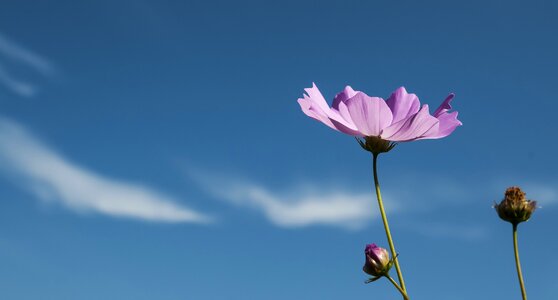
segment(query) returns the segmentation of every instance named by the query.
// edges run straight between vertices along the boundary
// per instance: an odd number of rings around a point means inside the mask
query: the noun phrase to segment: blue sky
[[[365,286],[363,246],[371,241],[387,248],[372,189],[371,158],[351,137],[336,132],[302,114],[296,101],[314,81],[328,100],[347,85],[384,98],[401,85],[434,108],[451,92],[457,94],[453,104],[464,124],[446,139],[402,143],[379,159],[380,181],[411,299],[520,299],[511,245],[511,226],[499,220],[490,205],[501,199],[506,186],[519,185],[542,206],[528,223],[520,226],[520,249],[528,294],[533,299],[551,299],[558,283],[556,277],[558,243],[555,234],[558,201],[555,112],[558,59],[558,4],[548,1],[389,1],[78,1],[5,1],[0,6],[0,299],[307,299],[400,298],[385,279]]]

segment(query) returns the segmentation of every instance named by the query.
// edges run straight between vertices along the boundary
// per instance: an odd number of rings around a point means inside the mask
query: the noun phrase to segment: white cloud
[[[358,190],[316,183],[305,183],[278,189],[272,189],[253,180],[240,180],[238,174],[220,174],[188,169],[187,174],[210,194],[217,198],[222,199],[241,207],[249,207],[261,213],[273,224],[283,227],[299,227],[315,225],[324,225],[356,229],[361,228],[370,223],[378,224],[379,210],[372,183]],[[450,178],[435,175],[421,176],[412,172],[407,172],[391,180],[385,179],[382,190],[386,210],[391,222],[402,223],[396,219],[403,215],[430,218],[433,214],[456,206],[465,207],[476,205],[479,197],[471,196],[466,185]],[[447,226],[443,224],[433,224],[428,228],[412,220],[408,230],[417,231],[424,235],[435,236],[453,235],[465,239],[474,239],[484,237],[480,229],[469,227]],[[490,209],[491,202],[487,202],[485,206]],[[403,224],[410,224],[408,218]],[[415,222],[418,228],[411,228]]]
[[[30,83],[13,75],[2,61],[11,63],[10,65],[18,69],[27,69],[46,78],[51,78],[56,72],[56,71],[52,63],[39,55],[28,50],[9,39],[4,34],[0,33],[0,63],[0,82],[7,88],[18,95],[24,97],[31,97],[35,95],[38,90],[35,84]]]
[[[319,194],[309,194],[292,198],[277,194],[274,194],[262,187],[245,185],[247,186],[237,186],[235,192],[228,194],[230,200],[234,200],[236,203],[250,205],[261,210],[270,221],[277,225],[284,227],[297,227],[318,224],[338,225],[343,227],[352,228],[359,227],[372,217],[372,213],[374,210],[372,194],[351,194],[344,192],[338,191],[328,194],[323,193]]]
[[[205,223],[210,221],[209,217],[176,203],[175,199],[143,186],[110,179],[75,165],[41,143],[17,124],[0,116],[0,169],[23,180],[23,186],[39,197],[57,202],[75,211],[86,212],[93,212],[118,217],[125,217],[151,221]]]
[[[327,190],[312,188],[296,188],[287,192],[274,192],[258,184],[225,179],[219,176],[194,174],[190,171],[190,177],[202,185],[204,189],[214,196],[228,201],[236,205],[250,207],[262,213],[272,223],[281,227],[292,228],[316,225],[326,225],[340,227],[348,229],[360,229],[378,215],[377,202],[372,192],[357,193],[338,189],[331,189]],[[387,209],[390,214],[400,209],[394,198],[388,197],[389,201],[384,201]]]
[[[273,224],[283,227],[299,227],[315,225],[325,225],[357,229],[362,227],[378,217],[378,209],[375,195],[372,191],[372,185],[365,187],[365,192],[336,187],[331,187],[326,184],[312,184],[289,186],[279,189],[272,189],[253,180],[240,180],[238,174],[220,174],[188,169],[188,176],[202,186],[204,190],[218,199],[222,199],[241,207],[249,207],[261,213]],[[389,220],[395,222],[402,215],[407,215],[403,223],[400,219],[398,224],[410,231],[434,238],[450,238],[466,240],[478,240],[486,238],[491,232],[478,224],[455,224],[434,221],[437,214],[458,209],[481,209],[492,210],[491,206],[502,190],[502,184],[494,184],[495,180],[488,178],[482,179],[480,183],[465,182],[448,175],[418,173],[414,172],[405,172],[396,177],[384,178],[382,192],[388,216],[399,215]],[[528,198],[538,200],[541,205],[558,203],[558,190],[550,185],[534,184],[525,184],[525,189],[528,193]],[[494,193],[494,186],[498,186],[498,193]],[[414,220],[409,220],[408,216],[413,216]],[[479,186],[471,190],[470,186]]]

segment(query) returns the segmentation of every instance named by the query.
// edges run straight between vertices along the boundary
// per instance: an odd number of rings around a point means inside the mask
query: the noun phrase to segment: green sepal
[[[367,284],[375,281],[381,278],[383,276],[376,276],[378,277],[373,277],[368,279],[368,280],[365,281],[365,284]]]

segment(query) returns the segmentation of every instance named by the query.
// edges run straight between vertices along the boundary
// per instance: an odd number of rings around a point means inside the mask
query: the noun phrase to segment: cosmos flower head
[[[336,95],[330,107],[316,85],[305,89],[306,94],[297,100],[306,115],[319,121],[333,129],[358,138],[364,138],[364,145],[371,139],[371,142],[386,141],[388,146],[392,142],[405,142],[424,139],[438,139],[450,135],[456,128],[463,124],[457,118],[457,111],[449,112],[455,94],[449,94],[439,107],[430,115],[428,104],[421,105],[418,97],[414,94],[409,94],[404,87],[397,88],[387,100],[377,97],[372,97],[360,91],[355,91],[348,85],[343,91]]]

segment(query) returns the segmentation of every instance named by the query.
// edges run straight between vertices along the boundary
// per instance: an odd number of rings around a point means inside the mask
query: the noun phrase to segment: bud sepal
[[[357,141],[363,149],[372,153],[375,155],[382,153],[388,152],[395,147],[397,143],[391,141],[385,140],[379,137],[373,136],[366,136],[362,139],[356,138]]]

